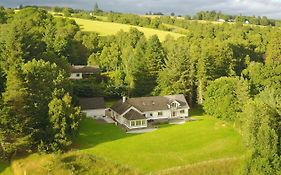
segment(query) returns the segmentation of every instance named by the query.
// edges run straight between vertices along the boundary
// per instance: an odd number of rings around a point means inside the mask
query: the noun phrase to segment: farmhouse
[[[77,65],[73,66],[75,65],[71,66],[69,72],[70,70],[71,76],[70,74],[70,79],[80,79],[88,77],[89,75],[98,74],[100,73],[100,70],[98,66],[93,66]]]
[[[117,102],[110,108],[111,116],[116,122],[125,126],[130,129],[143,128],[147,127],[148,121],[152,120],[169,119],[184,118],[188,117],[189,106],[184,96],[185,95],[171,95],[167,96],[145,97],[134,98],[130,98],[126,99],[125,97]]]
[[[86,113],[87,116],[92,117],[104,117],[105,115],[106,106],[105,108],[104,98],[102,97],[96,97],[94,98],[79,98],[79,104],[81,108],[82,112]]]

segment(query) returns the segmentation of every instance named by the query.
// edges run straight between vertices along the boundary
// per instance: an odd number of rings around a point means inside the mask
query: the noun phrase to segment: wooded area
[[[220,25],[209,23],[200,23],[188,20],[173,20],[169,17],[158,18],[159,24],[166,23],[182,27],[188,30],[186,36],[176,39],[168,36],[164,42],[160,42],[157,36],[146,38],[143,33],[133,28],[128,32],[120,31],[117,35],[107,36],[102,36],[98,34],[81,32],[75,21],[67,18],[54,17],[45,10],[38,8],[25,8],[16,13],[12,10],[0,8],[0,68],[1,74],[0,89],[2,93],[0,101],[0,157],[10,159],[13,154],[29,152],[37,150],[50,152],[67,149],[71,144],[73,138],[79,127],[79,122],[82,117],[79,108],[74,106],[76,96],[85,97],[102,96],[109,97],[184,94],[191,106],[203,105],[206,113],[235,124],[241,131],[248,146],[252,151],[251,156],[244,168],[244,174],[281,174],[281,168],[281,98],[281,37],[281,30],[277,27],[265,27],[244,25],[240,23],[229,24],[225,23]],[[102,80],[88,79],[77,83],[69,80],[68,67],[73,64],[84,65],[98,65],[102,71]],[[132,15],[128,22],[134,25],[147,26],[133,21],[142,18],[136,15]],[[114,13],[109,19],[114,22],[121,18],[114,19]],[[154,28],[159,28],[152,23],[154,19],[148,24]]]

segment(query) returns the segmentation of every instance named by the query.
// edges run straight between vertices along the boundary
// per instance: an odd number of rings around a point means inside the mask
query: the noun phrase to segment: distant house
[[[216,20],[219,22],[225,22],[225,20],[220,18],[221,19]]]
[[[105,115],[105,111],[106,109],[104,99],[103,97],[96,97],[92,98],[79,98],[79,105],[81,108],[82,112],[84,112],[87,116],[92,117],[104,117]]]
[[[97,66],[90,66],[78,65],[74,65],[76,66],[71,66],[69,70],[71,74],[70,77],[70,79],[80,79],[88,77],[89,75],[98,74],[100,73],[100,68]]]
[[[184,118],[188,117],[189,106],[184,96],[185,95],[170,95],[168,96],[142,97],[138,98],[130,98],[126,99],[125,97],[117,102],[110,108],[111,116],[114,120],[130,129],[141,128],[146,128],[149,120],[170,119],[180,118]]]

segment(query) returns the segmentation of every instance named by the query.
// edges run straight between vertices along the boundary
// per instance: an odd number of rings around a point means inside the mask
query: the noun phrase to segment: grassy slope
[[[112,125],[101,126],[87,119],[83,124],[80,134],[76,141],[80,143],[83,149],[81,152],[97,155],[129,166],[129,167],[138,169],[144,172],[156,171],[178,166],[181,166],[198,162],[224,158],[233,158],[240,157],[245,151],[239,134],[234,129],[223,122],[211,117],[201,117],[202,120],[194,122],[189,122],[183,125],[164,125],[159,130],[149,133],[134,135],[127,134]]]
[[[25,174],[30,175],[73,175],[87,174],[92,175],[101,175],[99,174],[106,175],[133,175],[138,173],[134,170],[132,170],[125,166],[99,158],[93,155],[81,154],[77,154],[77,152],[69,152],[69,153],[53,155],[49,154],[50,155],[44,155],[34,154],[27,156],[29,157],[20,158],[15,161],[13,161],[12,166],[15,175],[21,175]]]
[[[161,125],[159,130],[143,134],[127,134],[119,128],[111,124],[101,124],[91,119],[85,119],[82,123],[79,136],[75,139],[75,148],[78,149],[62,155],[41,155],[35,154],[13,161],[12,168],[16,175],[21,174],[26,170],[29,174],[46,174],[51,169],[54,174],[71,174],[70,169],[77,171],[89,170],[90,172],[95,171],[105,172],[102,174],[124,174],[125,171],[129,174],[136,174],[136,171],[147,173],[150,172],[162,174],[206,174],[206,172],[213,175],[222,174],[231,174],[239,165],[245,152],[245,149],[241,141],[241,137],[232,127],[225,123],[212,117],[206,116],[196,116],[202,120],[193,122],[188,122],[182,125]],[[73,154],[78,155],[78,158],[70,162],[65,162],[66,158]],[[96,156],[103,159],[93,159],[91,155]],[[194,113],[193,116],[198,114]]]
[[[11,175],[12,173],[11,169],[8,164],[1,162],[0,163],[0,174],[3,175]]]
[[[130,28],[136,28],[144,33],[146,37],[149,37],[153,35],[158,35],[159,39],[162,41],[164,41],[167,35],[170,35],[176,38],[183,36],[185,36],[184,35],[176,33],[164,31],[153,29],[148,28],[140,27],[124,24],[115,23],[109,22],[96,21],[83,19],[75,18],[73,18],[81,28],[82,31],[91,32],[96,32],[100,34],[101,35],[113,35],[117,33],[117,32],[121,30],[125,31],[129,31]]]

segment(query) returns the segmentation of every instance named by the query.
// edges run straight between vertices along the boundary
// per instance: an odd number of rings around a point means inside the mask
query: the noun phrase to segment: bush
[[[207,88],[207,90],[205,95],[204,108],[205,112],[218,118],[221,118],[227,120],[234,120],[236,117],[238,112],[241,112],[241,109],[243,105],[248,99],[249,98],[248,85],[245,81],[238,78],[230,77],[223,77],[218,79],[217,79],[210,84]]]

